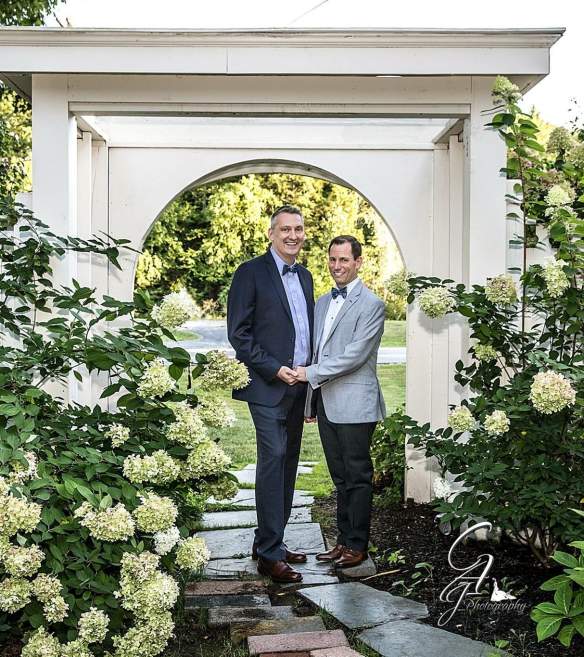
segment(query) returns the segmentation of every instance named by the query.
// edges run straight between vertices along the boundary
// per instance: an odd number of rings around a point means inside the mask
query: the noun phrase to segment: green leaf
[[[559,631],[563,618],[562,616],[548,616],[548,617],[538,622],[536,628],[536,632],[539,643],[540,642],[554,635]]]
[[[574,568],[578,566],[578,561],[574,556],[562,551],[557,551],[551,556],[555,561],[569,568]]]
[[[573,592],[570,583],[565,583],[558,588],[555,593],[554,598],[554,602],[564,615],[567,615],[569,611],[573,595]]]
[[[570,646],[574,636],[576,629],[573,625],[569,625],[562,628],[558,635],[558,639],[562,645],[566,647]]]

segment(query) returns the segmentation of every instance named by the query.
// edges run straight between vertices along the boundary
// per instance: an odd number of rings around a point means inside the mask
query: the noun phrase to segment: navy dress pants
[[[284,531],[291,512],[304,420],[304,410],[307,388],[306,384],[300,383],[288,388],[281,402],[273,407],[249,403],[249,407],[256,430],[257,452],[257,462],[255,496],[258,522],[254,542],[259,556],[265,559],[276,561],[285,559]]]

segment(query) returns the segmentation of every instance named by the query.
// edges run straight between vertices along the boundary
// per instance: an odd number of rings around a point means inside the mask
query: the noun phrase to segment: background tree
[[[302,262],[308,266],[315,278],[315,294],[320,295],[330,288],[331,280],[326,265],[326,249],[333,236],[343,233],[354,234],[363,242],[366,256],[361,278],[377,293],[382,294],[390,239],[388,230],[370,205],[353,190],[320,179],[288,174],[268,174],[246,176],[190,190],[169,206],[157,221],[146,241],[137,269],[136,286],[158,298],[170,290],[185,287],[200,301],[215,300],[217,309],[223,309],[232,274],[240,263],[265,251],[269,243],[267,238],[268,218],[275,208],[285,203],[291,203],[301,208],[304,214],[308,239],[301,255]]]
[[[0,4],[0,25],[43,25],[45,17],[63,0],[3,0]]]

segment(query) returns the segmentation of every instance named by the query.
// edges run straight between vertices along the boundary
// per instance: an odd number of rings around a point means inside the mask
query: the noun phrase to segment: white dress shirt
[[[346,300],[340,293],[335,299],[331,298],[327,310],[322,335],[319,346],[318,360],[320,363],[322,349],[329,335],[334,322],[343,305]],[[347,298],[360,278],[357,277],[347,285]]]

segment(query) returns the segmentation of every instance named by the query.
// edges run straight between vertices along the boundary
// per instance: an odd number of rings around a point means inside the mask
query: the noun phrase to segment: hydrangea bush
[[[446,313],[458,313],[468,320],[472,344],[467,358],[456,363],[455,380],[464,390],[463,404],[450,412],[447,428],[434,429],[402,415],[399,429],[409,435],[410,442],[438,460],[443,476],[449,471],[454,490],[439,501],[437,508],[454,526],[469,518],[486,518],[529,547],[537,559],[546,565],[556,548],[584,536],[583,518],[570,510],[584,503],[584,297],[583,288],[584,240],[584,129],[553,131],[547,150],[538,142],[538,125],[518,107],[518,88],[504,78],[498,78],[494,91],[496,106],[490,127],[498,131],[508,147],[507,177],[518,181],[509,200],[519,209],[508,216],[518,227],[515,243],[522,244],[524,268],[503,273],[470,288],[450,280],[410,275],[408,303],[418,302],[422,311],[438,322]],[[543,264],[529,265],[529,248],[547,248],[549,255]]]
[[[216,389],[245,386],[249,378],[245,366],[220,354],[198,355],[194,367],[184,349],[166,346],[163,340],[174,336],[169,332],[197,312],[185,292],[171,294],[153,309],[147,294],[136,294],[132,302],[96,297],[95,291],[73,281],[71,288],[55,289],[52,284],[51,261],[70,252],[83,252],[107,258],[113,267],[126,241],[110,238],[85,240],[55,236],[25,208],[0,201],[0,246],[2,274],[0,281],[0,526],[0,639],[10,633],[24,639],[23,657],[153,657],[163,651],[174,629],[173,611],[189,576],[203,567],[210,557],[204,541],[193,533],[197,519],[194,509],[210,495],[220,499],[232,496],[238,488],[226,470],[230,461],[220,447],[208,437],[207,427],[227,426],[233,418],[213,397]],[[58,385],[77,380],[84,386],[95,371],[109,376],[109,383],[101,395],[103,403],[91,407],[61,398]],[[204,405],[199,405],[193,381],[199,377],[204,387]]]

